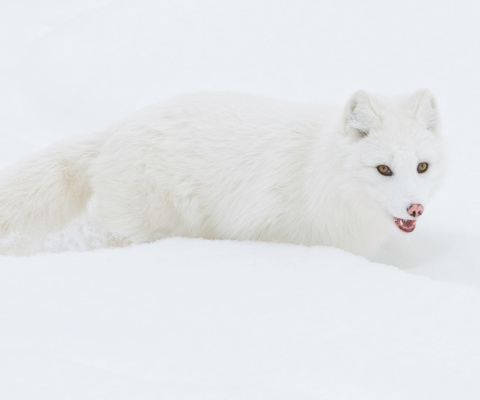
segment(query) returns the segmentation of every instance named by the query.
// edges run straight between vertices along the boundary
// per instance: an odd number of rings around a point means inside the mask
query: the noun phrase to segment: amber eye
[[[380,165],[376,167],[379,173],[386,176],[390,176],[394,174],[393,173],[389,167],[385,165]]]
[[[428,163],[424,162],[420,163],[419,163],[417,168],[417,172],[419,173],[423,173],[427,171],[428,167]]]

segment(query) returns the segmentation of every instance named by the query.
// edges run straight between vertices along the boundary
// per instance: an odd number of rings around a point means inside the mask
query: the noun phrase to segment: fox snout
[[[420,217],[423,213],[424,211],[424,207],[420,204],[413,204],[407,209],[407,213],[414,218]]]

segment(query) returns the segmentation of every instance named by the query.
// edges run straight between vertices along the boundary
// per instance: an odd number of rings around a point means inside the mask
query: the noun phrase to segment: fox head
[[[422,90],[411,96],[395,99],[385,99],[359,91],[352,95],[345,108],[343,125],[345,150],[342,165],[348,178],[344,183],[344,188],[350,198],[354,198],[358,211],[374,222],[388,224],[393,228],[407,233],[414,230],[419,217],[428,210],[429,201],[441,182],[445,167],[445,157],[444,144],[440,131],[437,103],[429,90]]]

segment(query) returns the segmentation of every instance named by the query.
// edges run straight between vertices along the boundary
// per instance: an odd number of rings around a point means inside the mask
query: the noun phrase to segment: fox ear
[[[414,114],[415,118],[419,121],[429,130],[433,132],[437,132],[439,123],[438,117],[437,104],[433,95],[427,88],[414,94],[414,100],[416,105]]]
[[[374,111],[367,93],[363,91],[357,91],[352,95],[347,103],[345,110],[345,116],[344,120],[345,124],[345,132],[351,136],[353,136],[358,139],[368,136],[370,129],[374,124],[377,118],[377,116]]]

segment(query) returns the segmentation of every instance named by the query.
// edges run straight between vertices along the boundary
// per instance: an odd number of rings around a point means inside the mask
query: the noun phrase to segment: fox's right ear
[[[345,128],[345,133],[358,139],[368,136],[370,129],[375,123],[377,116],[372,106],[367,93],[363,91],[356,91],[351,97],[347,103],[345,110],[344,122]]]

